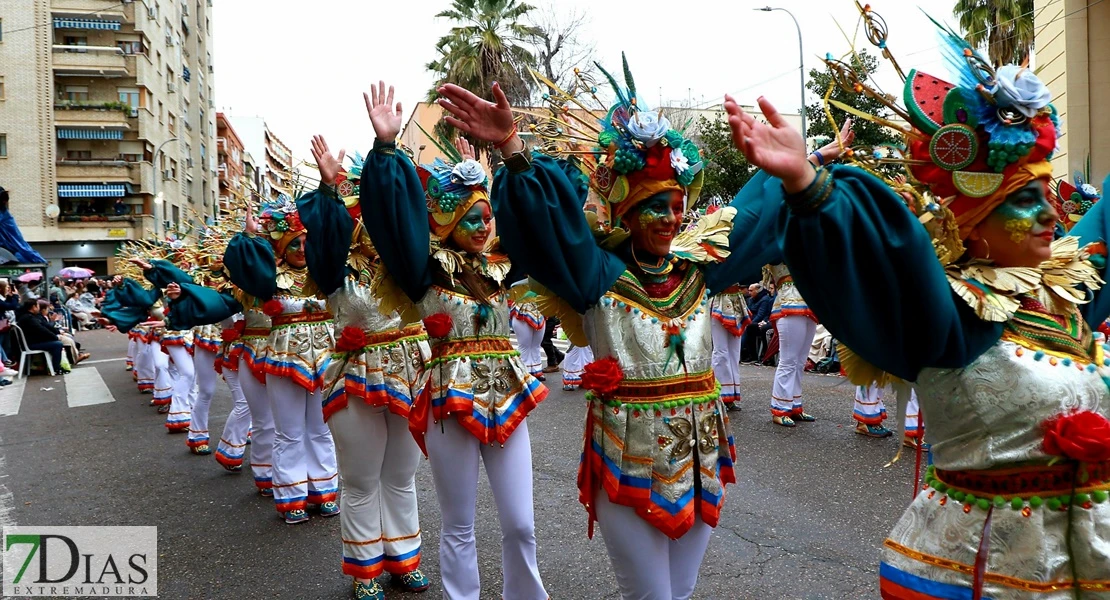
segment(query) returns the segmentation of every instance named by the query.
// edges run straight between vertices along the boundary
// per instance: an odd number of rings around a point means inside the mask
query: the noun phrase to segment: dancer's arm
[[[400,102],[393,108],[393,87],[386,96],[384,83],[380,83],[378,88],[371,87],[373,96],[364,94],[367,110],[377,136],[372,150],[364,163],[360,185],[360,205],[364,224],[377,252],[389,274],[413,302],[420,301],[432,282],[430,264],[430,234],[424,189],[412,163],[405,154],[396,148],[395,139],[400,130],[401,112]]]
[[[323,136],[314,136],[312,143],[312,153],[320,169],[321,184],[318,189],[305,195],[297,201],[298,214],[306,229],[305,258],[310,274],[322,293],[328,296],[341,286],[347,274],[346,266],[355,222],[346,209],[334,186],[344,153],[341,149],[337,158],[332,155]]]
[[[249,295],[262,301],[272,298],[276,292],[277,266],[272,246],[267,240],[254,236],[257,228],[252,208],[248,206],[244,231],[238,234],[231,239],[225,251],[223,262],[229,278],[233,284]]]
[[[1071,230],[1070,235],[1079,237],[1081,245],[1099,242],[1110,245],[1110,209],[1107,205],[1108,200],[1104,198],[1095,203],[1093,207],[1085,214],[1078,224]],[[1108,288],[1106,286],[1094,292],[1092,301],[1079,307],[1089,325],[1093,328],[1098,328],[1110,315],[1110,294],[1105,292]],[[1100,258],[1094,259],[1101,261],[1102,278],[1106,280],[1106,257],[1104,253]],[[1107,185],[1110,185],[1110,175],[1103,182],[1102,192],[1107,194]]]
[[[243,310],[241,304],[229,295],[204,286],[188,283],[172,283],[167,287],[166,295],[170,300],[170,309],[167,315],[168,327],[173,330],[181,330],[190,329],[197,326],[218,323]]]
[[[107,294],[99,309],[103,318],[121,331],[125,333],[138,324],[147,320],[149,310],[160,296],[160,292],[157,288],[149,290],[144,289],[138,282],[130,279],[124,278],[114,287]]]
[[[763,98],[759,103],[770,124],[758,122],[729,99],[726,105],[735,142],[753,164],[782,179],[787,207],[780,222],[784,259],[809,307],[834,336],[875,367],[912,382],[924,367],[964,367],[998,340],[1002,325],[979,320],[968,305],[956,298],[936,257],[930,237],[897,194],[880,180],[857,168],[835,166],[815,171],[805,159],[805,143]]]

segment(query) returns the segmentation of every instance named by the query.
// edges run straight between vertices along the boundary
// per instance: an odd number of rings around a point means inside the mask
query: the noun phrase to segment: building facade
[[[1097,187],[1110,172],[1110,118],[1110,4],[1080,0],[1035,0],[1035,67],[1039,77],[1051,90],[1054,104],[1059,112],[1063,134],[1058,141],[1058,148],[1052,159],[1055,177],[1071,179],[1073,174],[1084,170],[1090,160],[1090,176]]]
[[[267,199],[275,199],[281,194],[293,195],[293,182],[294,160],[288,146],[272,132],[268,125],[262,117],[250,117],[230,116],[230,120],[238,133],[245,149],[254,161],[253,167],[257,173],[257,192]]]
[[[244,197],[250,199],[249,192],[246,186],[246,175],[244,166],[245,150],[242,142],[224,113],[219,112],[216,119],[218,160],[217,170],[219,187],[218,206],[220,212],[225,214],[231,212],[234,207],[239,205]]]
[[[70,265],[85,266],[102,275],[114,270],[112,258],[120,242],[154,236],[214,217],[217,209],[215,104],[212,77],[209,0],[6,0],[0,6],[0,151],[0,183],[11,192],[11,211],[28,241],[49,261],[48,274]]]

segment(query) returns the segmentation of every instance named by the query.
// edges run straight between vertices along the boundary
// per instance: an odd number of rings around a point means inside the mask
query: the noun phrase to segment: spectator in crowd
[[[547,365],[542,372],[547,373],[553,373],[559,370],[559,366],[565,358],[565,354],[558,350],[553,343],[554,328],[559,324],[558,318],[552,317],[547,317],[545,324],[545,331],[541,343],[541,347],[545,352],[547,359]]]
[[[94,307],[90,307],[75,295],[71,295],[66,302],[65,306],[69,311],[72,317],[80,322],[85,327],[91,326],[94,321]]]
[[[12,293],[8,281],[0,278],[0,358],[3,362],[3,366],[0,370],[0,377],[10,377],[17,373],[10,368],[14,363],[10,357],[19,353],[14,352],[11,343],[10,327],[15,321],[15,312],[19,307],[19,297]]]
[[[23,301],[20,307],[20,314],[17,323],[23,333],[29,348],[33,350],[44,350],[49,354],[56,368],[61,369],[63,346],[58,334],[41,314],[42,308],[38,300],[30,299]]]
[[[770,316],[773,301],[767,290],[760,283],[753,283],[748,288],[748,308],[751,315],[751,324],[746,328],[742,337],[741,348],[741,362],[761,362],[763,349],[766,343],[766,332],[772,327]]]
[[[128,214],[130,211],[128,206],[124,201],[122,197],[116,199],[113,207],[115,216],[122,216]]]
[[[17,290],[21,301],[36,299],[40,298],[31,288],[28,283],[20,282],[17,285]]]
[[[89,354],[81,352],[81,346],[74,338],[71,331],[67,325],[64,313],[60,308],[55,309],[48,301],[39,299],[40,310],[40,314],[46,322],[57,334],[64,347],[70,348],[72,357],[74,357],[74,363],[79,362],[89,357]]]
[[[67,297],[68,297],[62,285],[62,278],[56,276],[51,279],[51,283],[48,289],[48,297],[56,296],[60,302],[64,302]]]

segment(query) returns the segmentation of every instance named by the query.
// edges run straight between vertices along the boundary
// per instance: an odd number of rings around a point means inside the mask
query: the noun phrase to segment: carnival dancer
[[[474,528],[479,463],[484,463],[502,530],[503,597],[518,600],[546,600],[536,558],[531,451],[526,416],[546,397],[547,389],[526,370],[509,339],[508,283],[519,279],[510,274],[510,263],[493,242],[491,212],[484,170],[466,154],[443,144],[441,148],[456,164],[439,161],[418,171],[394,143],[401,126],[401,106],[393,107],[393,88],[380,83],[364,99],[377,137],[362,174],[360,200],[364,223],[386,270],[380,273],[377,288],[383,314],[398,309],[404,322],[422,317],[431,342],[431,358],[427,363],[427,383],[411,409],[409,423],[429,460],[442,516],[440,565],[444,598],[477,600],[481,595]]]
[[[134,355],[134,380],[140,393],[149,394],[153,392],[154,380],[153,362],[150,350],[148,337],[149,333],[148,328],[140,324],[137,324],[125,333],[129,336],[129,345],[133,343],[135,348]],[[106,323],[110,320],[105,317],[102,317]],[[106,297],[112,295],[111,289]]]
[[[693,594],[699,568],[724,501],[724,485],[735,482],[733,441],[713,369],[708,296],[754,273],[778,249],[760,245],[769,223],[745,223],[744,236],[728,237],[736,211],[728,207],[700,219],[694,227],[678,233],[687,203],[694,205],[701,187],[703,162],[698,148],[661,115],[645,109],[625,62],[625,90],[610,77],[618,102],[596,126],[565,117],[561,107],[591,101],[596,87],[581,78],[572,91],[549,94],[554,116],[536,126],[546,148],[556,147],[580,158],[576,164],[540,155],[530,157],[516,132],[511,107],[496,83],[493,104],[451,84],[439,89],[450,124],[477,139],[494,142],[506,157],[493,188],[499,235],[516,264],[536,280],[541,299],[559,305],[555,310],[573,344],[591,346],[599,358],[585,368],[582,386],[590,390],[583,456],[578,483],[581,501],[600,526],[622,597],[684,599]],[[612,229],[592,231],[583,209],[589,185],[606,204]],[[598,155],[582,154],[575,142],[590,135],[603,150]],[[741,242],[752,246],[737,253]]]
[[[546,319],[532,301],[535,294],[529,290],[522,293],[518,301],[509,300],[509,311],[512,329],[516,336],[521,359],[529,373],[541,381],[545,381],[543,360],[544,354],[541,345],[545,332]],[[526,280],[518,284],[522,286],[526,284]]]
[[[271,319],[256,307],[243,309],[243,319],[233,324],[233,333],[228,333],[220,365],[225,379],[231,384],[232,380],[237,380],[249,409],[250,419],[249,440],[251,445],[249,463],[255,485],[261,496],[273,497],[273,451],[276,432],[273,415],[266,389],[264,368],[267,352],[267,342],[271,328]],[[228,468],[235,465],[233,461],[226,463],[217,456],[218,460]],[[236,453],[228,452],[229,459]]]
[[[1107,347],[1091,331],[1110,314],[1110,295],[1101,292],[1110,215],[1104,203],[1096,203],[1064,239],[1052,240],[1058,215],[1047,196],[1058,132],[1049,90],[1030,69],[1017,66],[994,67],[948,29],[942,45],[955,82],[913,70],[906,75],[904,108],[858,79],[851,68],[833,59],[826,60],[838,84],[878,99],[908,121],[906,167],[930,195],[910,187],[926,228],[887,183],[857,167],[814,168],[805,161],[805,143],[766,99],[759,99],[767,124],[744,112],[731,98],[725,103],[735,142],[753,164],[781,179],[785,205],[782,226],[785,261],[814,313],[853,353],[840,356],[847,373],[860,384],[873,380],[880,371],[913,382],[928,423],[934,466],[926,475],[927,490],[920,492],[884,543],[879,571],[881,597],[890,600],[933,598],[1035,598],[1049,600],[1110,598],[1110,434]],[[777,212],[775,193],[766,194],[761,210]],[[855,159],[870,169],[870,152],[855,152]],[[860,7],[865,20],[874,19],[869,7]]]
[[[735,283],[710,299],[711,333],[713,344],[713,368],[714,374],[721,387],[721,399],[729,410],[740,410],[739,403],[742,399],[740,385],[740,344],[744,329],[751,322],[740,285]]]
[[[853,418],[856,422],[855,432],[868,437],[885,438],[890,436],[894,433],[883,425],[888,415],[884,401],[884,397],[889,387],[880,386],[877,382],[864,386],[857,386],[853,408]],[[910,395],[903,418],[903,428],[902,445],[913,449],[923,442],[924,425],[920,411],[916,391],[910,388]]]
[[[576,390],[581,386],[582,378],[586,365],[594,361],[594,356],[592,350],[589,346],[577,346],[572,343],[565,356],[560,366],[564,391],[571,391]]]
[[[318,290],[305,265],[305,230],[292,199],[283,194],[278,200],[262,204],[262,231],[258,231],[253,213],[248,211],[245,230],[229,242],[223,262],[232,282],[246,295],[241,301],[244,307],[260,306],[272,321],[265,352],[265,385],[275,424],[273,452],[273,494],[277,511],[289,525],[308,521],[307,508],[318,508],[323,517],[338,516],[340,509],[337,501],[338,483],[333,439],[323,419],[321,396],[326,368],[334,345],[331,315],[318,297]]]
[[[770,318],[777,332],[779,343],[779,353],[771,396],[771,407],[772,421],[776,424],[793,428],[798,422],[814,422],[816,418],[804,411],[802,396],[802,382],[805,364],[816,329],[816,318],[810,310],[792,282],[788,268],[783,264],[765,266],[763,286],[769,288],[773,284],[776,292]]]
[[[384,599],[384,591],[374,578],[389,571],[393,584],[412,592],[424,592],[431,584],[420,569],[421,543],[415,477],[421,453],[407,426],[411,405],[423,382],[424,360],[429,354],[422,325],[405,323],[396,312],[382,313],[370,289],[378,265],[376,252],[361,222],[357,196],[350,196],[349,206],[335,186],[340,176],[352,193],[361,180],[362,159],[357,158],[351,171],[342,170],[343,151],[333,157],[322,135],[314,137],[311,149],[320,171],[321,187],[298,200],[298,211],[307,229],[306,260],[310,274],[328,300],[329,311],[334,315],[337,334],[335,351],[325,377],[327,389],[323,407],[325,420],[335,440],[339,470],[343,480],[341,527],[343,553],[342,572],[354,578],[355,598]]]

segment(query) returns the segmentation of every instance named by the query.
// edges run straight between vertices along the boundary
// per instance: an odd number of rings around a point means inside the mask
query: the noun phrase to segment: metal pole
[[[158,182],[161,175],[159,167],[159,158],[165,145],[171,142],[178,141],[179,138],[175,137],[163,142],[158,146],[154,154],[153,159],[152,168],[154,176],[152,180],[152,201],[158,206],[155,225],[155,236],[161,236],[160,227],[164,213],[163,203],[157,201],[157,192]]]
[[[753,9],[764,12],[779,11],[787,13],[795,23],[796,29],[798,34],[799,50],[800,93],[801,107],[800,111],[802,135],[804,140],[807,140],[807,149],[808,147],[808,140],[805,108],[805,81],[804,60],[803,41],[799,23],[792,13],[788,9],[766,6],[767,7]]]

